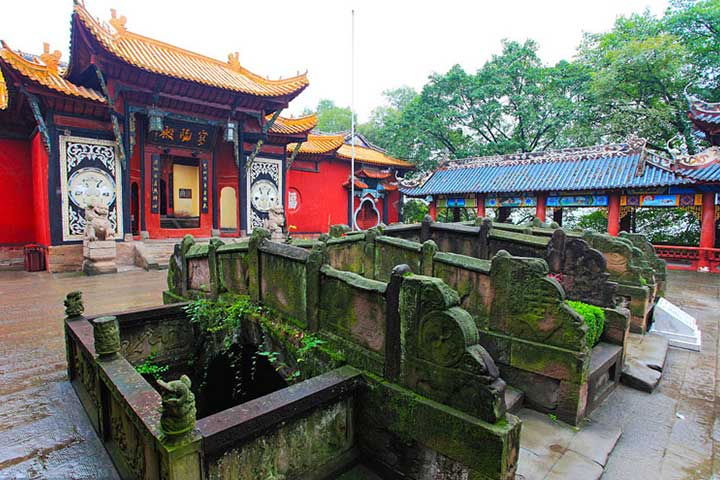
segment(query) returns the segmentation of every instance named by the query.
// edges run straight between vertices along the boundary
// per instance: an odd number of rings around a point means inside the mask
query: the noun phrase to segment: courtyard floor
[[[131,271],[112,275],[93,277],[56,277],[46,273],[0,272],[0,478],[118,478],[106,453],[91,427],[67,379],[62,321],[64,295],[73,290],[82,290],[87,315],[160,304],[166,276],[164,271]],[[670,348],[662,382],[656,392],[651,395],[620,386],[591,417],[592,424],[619,427],[623,433],[605,467],[604,479],[720,479],[720,423],[716,425],[720,410],[720,385],[717,381],[720,310],[720,276],[682,272],[670,272],[667,298],[697,318],[703,334],[703,350],[700,354]]]

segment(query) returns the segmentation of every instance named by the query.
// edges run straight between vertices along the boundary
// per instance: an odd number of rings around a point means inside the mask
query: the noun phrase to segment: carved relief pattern
[[[182,328],[182,323],[174,322],[169,322],[153,327],[145,327],[142,332],[136,335],[125,335],[121,342],[120,352],[123,357],[130,359],[144,357],[152,350],[161,351],[169,354],[173,346],[185,346],[192,342],[191,338],[186,341],[181,340],[185,337],[192,337],[192,332]]]
[[[276,184],[279,183],[280,170],[280,166],[276,163],[263,162],[263,161],[258,159],[253,163],[251,167],[250,178],[251,183],[259,176],[262,174],[267,174],[274,180]]]
[[[112,398],[110,408],[110,416],[111,436],[116,444],[123,459],[136,478],[145,478],[145,454],[142,439],[134,425],[128,420],[127,416],[119,404]]]
[[[253,197],[253,189],[258,182],[271,183],[278,192],[282,191],[282,161],[274,159],[270,159],[256,158],[250,168],[247,178],[247,188],[248,234],[256,228],[263,227],[268,215],[266,211],[258,210],[251,200]],[[283,204],[282,194],[276,201],[281,205]]]
[[[92,366],[92,360],[88,359],[82,352],[76,344],[75,347],[74,358],[75,362],[74,367],[75,373],[85,389],[88,395],[92,400],[95,405],[98,405],[98,400],[96,396],[95,373],[94,369]]]
[[[92,198],[104,198],[109,212],[108,219],[116,237],[122,236],[122,189],[121,166],[114,141],[80,137],[60,136],[60,164],[61,176],[63,241],[82,240],[85,229],[84,203]],[[96,186],[97,179],[106,179]]]
[[[98,145],[83,143],[74,143],[68,142],[67,146],[66,161],[69,170],[78,166],[83,160],[98,161],[115,177],[116,169],[115,151],[114,147],[103,145]]]

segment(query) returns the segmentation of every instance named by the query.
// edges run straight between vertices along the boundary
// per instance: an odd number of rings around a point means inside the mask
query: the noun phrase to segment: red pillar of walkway
[[[619,232],[620,222],[620,197],[619,193],[610,193],[608,200],[608,234],[613,236],[617,236]]]
[[[547,195],[544,193],[538,193],[537,197],[536,212],[535,216],[543,222],[547,221],[546,220],[546,207]]]
[[[712,192],[704,192],[702,200],[702,211],[701,222],[700,247],[703,248],[713,248],[715,243],[715,204],[714,206],[715,194]]]
[[[434,222],[435,220],[436,222],[437,216],[436,200],[434,196],[429,204],[429,214],[433,220]]]
[[[484,202],[485,200],[485,196],[483,195],[478,194],[476,197],[477,209],[477,216],[480,217],[485,218],[486,214],[485,206]]]

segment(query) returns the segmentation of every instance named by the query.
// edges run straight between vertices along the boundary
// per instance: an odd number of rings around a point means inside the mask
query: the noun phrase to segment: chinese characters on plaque
[[[159,206],[160,194],[159,190],[160,170],[160,155],[152,155],[151,158],[151,213],[159,213]]]
[[[209,163],[207,159],[200,159],[201,179],[201,213],[208,213],[209,209],[209,203],[208,199],[209,193],[208,183],[209,175]]]
[[[149,141],[158,144],[169,146],[179,146],[201,150],[211,150],[216,128],[206,125],[179,121],[166,118],[163,123],[163,130],[158,132],[149,132]]]

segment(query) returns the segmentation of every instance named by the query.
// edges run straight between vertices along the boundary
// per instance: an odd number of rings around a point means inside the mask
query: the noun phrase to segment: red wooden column
[[[436,221],[437,215],[436,199],[434,196],[429,204],[429,214],[433,220],[434,221]]]
[[[613,236],[617,236],[619,232],[620,224],[620,197],[619,193],[610,193],[608,197],[608,234]]]
[[[712,192],[704,192],[702,200],[702,211],[701,222],[700,247],[703,248],[713,248],[715,243],[715,210],[714,206],[715,194]]]
[[[485,196],[481,194],[477,194],[476,196],[477,210],[477,216],[480,217],[485,218],[486,214],[485,206],[484,202],[485,200]]]
[[[546,220],[546,209],[547,193],[538,193],[537,196],[536,212],[535,216],[543,222],[547,221]]]

